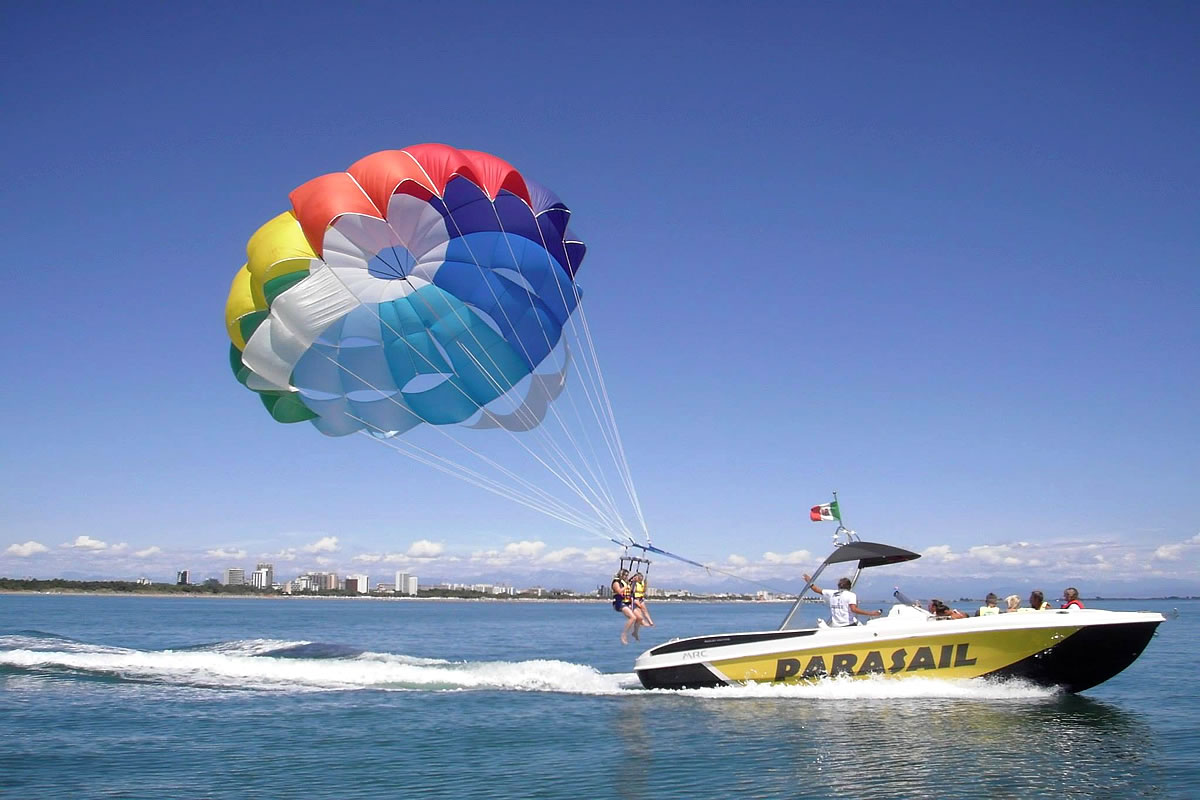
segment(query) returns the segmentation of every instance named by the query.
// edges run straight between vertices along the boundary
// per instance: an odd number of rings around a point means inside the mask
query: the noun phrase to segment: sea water
[[[1157,600],[1094,602],[1096,608],[1161,611],[1169,616],[1138,661],[1116,678],[1079,696],[1017,683],[924,680],[837,680],[802,686],[756,686],[672,692],[642,690],[631,668],[637,652],[676,636],[777,628],[787,607],[768,603],[655,603],[656,626],[627,648],[617,638],[624,619],[599,602],[473,602],[403,600],[15,594],[0,596],[0,797],[230,798],[266,794],[298,797],[612,798],[628,794],[651,798],[859,798],[1200,797],[1200,690],[1194,677],[1200,601]]]

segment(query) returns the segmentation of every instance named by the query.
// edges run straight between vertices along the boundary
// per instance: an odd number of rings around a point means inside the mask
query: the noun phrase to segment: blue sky
[[[430,578],[601,583],[613,566],[616,547],[361,442],[273,423],[227,370],[223,301],[252,231],[284,209],[293,187],[375,151],[430,141],[495,153],[563,196],[590,251],[579,278],[636,484],[655,544],[786,589],[826,553],[830,528],[809,523],[806,509],[838,489],[848,524],[862,535],[926,553],[911,569],[930,579],[976,577],[1019,587],[1032,580],[1147,593],[1200,590],[1199,258],[1200,254],[1200,12],[1194,4],[579,4],[231,4],[211,6],[80,4],[10,8],[3,31],[1,200],[8,255],[3,450],[0,471],[0,575],[170,576],[183,567],[201,576],[270,559],[281,577],[315,567],[383,576],[400,567]],[[704,587],[705,574],[663,563],[662,580]]]

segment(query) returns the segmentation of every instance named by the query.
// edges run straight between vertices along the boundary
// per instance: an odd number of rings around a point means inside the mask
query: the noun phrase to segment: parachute
[[[270,415],[281,423],[307,422],[328,436],[364,435],[422,463],[621,544],[637,544],[634,528],[646,529],[582,306],[576,276],[587,248],[568,227],[572,212],[557,196],[494,155],[437,144],[422,144],[368,155],[342,172],[316,177],[290,192],[291,209],[266,222],[248,240],[246,262],[233,279],[226,307],[231,366],[239,382],[259,396]],[[482,431],[507,438],[506,450],[522,453],[529,466],[505,463]],[[560,405],[572,385],[580,396]]]

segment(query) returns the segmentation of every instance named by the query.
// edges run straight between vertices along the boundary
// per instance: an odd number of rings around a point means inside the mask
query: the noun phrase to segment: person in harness
[[[857,619],[851,615],[859,615],[869,617],[880,617],[883,612],[879,610],[874,611],[858,608],[856,594],[851,590],[852,584],[848,578],[842,577],[838,582],[838,590],[823,590],[815,585],[811,585],[812,591],[825,597],[829,605],[831,616],[831,627],[842,627],[858,624]],[[804,574],[805,582],[811,581],[810,575]]]
[[[632,590],[628,577],[628,571],[622,567],[614,576],[611,585],[613,599],[612,604],[614,610],[626,616],[627,620],[620,637],[622,644],[628,644],[628,637],[631,633],[634,639],[639,639],[638,630],[640,619],[633,606]]]
[[[646,588],[646,579],[642,573],[638,572],[633,575],[630,582],[632,593],[632,601],[635,612],[641,617],[641,624],[652,628],[654,625],[645,602]]]

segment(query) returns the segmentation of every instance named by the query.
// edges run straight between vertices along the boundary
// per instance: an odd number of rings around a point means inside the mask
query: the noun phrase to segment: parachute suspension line
[[[494,461],[485,458],[474,449],[465,444],[444,430],[445,426],[433,424],[405,404],[397,400],[391,395],[355,373],[344,365],[326,355],[323,356],[341,370],[388,399],[392,403],[404,409],[455,444],[479,458],[483,459],[494,468],[502,470]],[[372,312],[380,323],[408,345],[411,350],[436,372],[437,367],[423,354],[376,312],[372,308]],[[560,475],[526,445],[511,431],[507,431],[511,438],[515,441],[533,458],[539,461],[557,478],[570,488],[570,482]],[[349,293],[357,298],[339,275],[327,265],[323,265],[321,269],[327,269]],[[465,397],[473,402],[463,389],[455,385],[456,389]],[[585,497],[581,497],[590,507],[591,503]],[[605,519],[601,514],[601,520]]]
[[[553,467],[531,449],[525,448],[528,453],[603,518],[618,518],[613,524],[615,531],[623,528],[611,500],[607,503],[609,507],[607,511],[601,513],[596,504],[605,505],[593,487],[584,477],[577,466],[563,450],[560,444],[551,437],[546,427],[541,425],[530,411],[522,411],[522,406],[517,406],[517,412],[519,417],[541,442],[548,452],[548,458],[555,462]],[[462,232],[448,208],[449,218],[453,223],[476,268],[511,328],[515,328],[501,303],[469,244],[462,236]],[[501,384],[483,364],[464,346],[461,351],[474,363],[481,373],[501,395],[514,387]],[[482,352],[488,352],[475,335],[471,334]],[[532,359],[522,344],[526,360],[532,362]],[[573,472],[578,481],[574,481],[567,475],[568,471]],[[498,372],[502,372],[494,360],[489,358]],[[491,414],[487,409],[481,407],[481,414]],[[549,408],[552,412],[555,407],[551,404]],[[591,493],[591,500],[586,494]],[[510,435],[516,436],[510,430]]]
[[[607,519],[611,526],[615,530],[619,530],[623,528],[618,519],[614,519],[610,517],[611,509],[602,509],[594,504],[588,499],[587,495],[583,493],[583,489],[570,479],[569,475],[560,475],[556,474],[559,480],[564,482],[567,487],[592,508],[599,517]],[[464,347],[463,353],[479,367],[481,372],[491,379],[487,372],[471,352]],[[583,483],[583,487],[587,489],[595,498],[595,492],[592,486],[588,485],[587,481],[582,481],[582,477],[576,473]],[[546,464],[537,454],[530,451],[531,455],[546,468],[550,470],[550,465]],[[558,444],[551,441],[551,445],[557,449]],[[496,381],[492,381],[494,386],[499,387]],[[567,463],[574,468],[574,464]],[[599,500],[599,498],[594,499]]]
[[[523,404],[519,404],[514,413],[526,426],[526,431],[533,430],[534,434],[553,455],[552,459],[556,465],[552,467],[527,447],[523,448],[545,468],[565,483],[562,471],[569,469],[574,473],[581,483],[591,491],[596,500],[608,505],[615,516],[619,519],[619,515],[616,511],[615,505],[610,496],[606,498],[607,502],[601,500],[586,479],[584,479],[578,468],[564,452],[559,444],[553,440],[546,428],[538,423],[540,422]],[[447,217],[454,226],[459,235],[459,239],[466,248],[474,265],[479,272],[484,283],[488,287],[493,299],[501,310],[510,326],[515,329],[504,307],[500,302],[491,283],[483,272],[483,268],[463,234],[462,230],[454,216],[453,211],[445,204],[443,198],[443,206],[447,213]],[[482,375],[502,394],[512,389],[512,385],[505,386],[493,377],[490,370],[483,367],[474,356],[463,348],[464,352],[477,364]],[[475,341],[481,351],[488,353],[486,348],[459,314],[457,309],[452,307],[452,312]],[[504,373],[489,352],[489,358],[498,373]],[[590,502],[583,496],[577,486],[569,487],[586,502]],[[486,408],[480,407],[480,413],[484,415],[493,416]],[[526,350],[525,355],[527,361],[532,362],[532,359]],[[506,235],[505,240],[511,255],[512,251]],[[619,524],[615,528],[621,529],[626,526]],[[508,433],[515,438],[515,434],[510,429]],[[542,326],[543,337],[548,339]],[[550,410],[555,411],[554,405],[550,405]],[[393,232],[399,236],[399,232],[392,228]],[[493,202],[492,207],[495,214],[495,207]],[[567,430],[567,439],[571,438]],[[522,350],[526,349],[522,342]],[[587,461],[583,461],[586,468]],[[514,262],[517,260],[513,254]],[[408,276],[403,276],[406,281]],[[505,427],[502,423],[499,427]]]
[[[591,523],[551,497],[552,504],[540,505],[499,482],[409,442],[400,442],[380,438],[365,431],[358,432],[378,443],[388,446],[398,453],[453,477],[588,532],[609,540],[605,527]],[[349,415],[353,418],[372,428],[379,429],[367,421]]]
[[[572,290],[575,295],[581,323],[585,335],[579,339],[586,344],[595,372],[595,376],[599,389],[599,395],[603,400],[603,406],[613,437],[616,450],[614,456],[621,468],[621,474],[638,520],[648,545],[652,542],[632,477],[632,472],[623,446],[612,405],[589,326],[586,312],[583,307],[577,286],[572,281]]]
[[[580,382],[598,428],[621,479],[648,544],[650,537],[642,511],[639,497],[633,484],[632,473],[621,442],[619,431],[603,378],[578,286],[571,280],[570,285],[577,312],[581,318],[583,331],[582,336],[574,314],[569,316],[568,322],[577,340],[586,346],[579,359],[581,378]],[[539,224],[538,230],[547,259],[563,304],[567,303],[558,269],[551,259],[548,244]],[[602,395],[606,414],[603,418],[595,405],[601,402]],[[564,266],[574,275],[573,265],[569,261],[569,255],[563,250],[569,262]],[[578,408],[571,399],[578,419]]]
[[[621,448],[622,459],[618,460],[614,452],[613,456],[614,461],[617,465],[619,471],[623,465],[624,471],[621,477],[626,486],[634,505],[634,509],[645,532],[646,526],[635,491],[632,491],[632,483],[628,467],[628,462],[624,458],[623,448]],[[482,268],[469,243],[462,235],[462,230],[449,207],[446,206],[443,198],[443,205],[446,209],[448,217],[455,226],[457,232],[462,242],[466,247],[477,269],[482,273]],[[507,319],[507,312],[499,302],[491,283],[485,279],[485,282],[497,303]],[[511,243],[508,239],[506,231],[505,233],[505,242],[509,249],[510,253],[513,257],[513,262],[520,270],[520,264],[512,252]],[[543,250],[549,255],[549,250],[540,226],[537,226],[540,238],[542,239]],[[579,308],[579,294],[578,289],[572,282],[572,289],[574,297],[576,301],[576,308]],[[611,492],[607,492],[607,496],[618,519],[621,517],[611,496]],[[605,430],[605,426],[601,423],[598,427],[608,444],[608,436]],[[557,285],[559,289],[561,298],[561,283],[560,283],[557,270],[553,271]],[[493,212],[497,218],[497,222],[500,223],[499,214],[493,201],[491,204]],[[422,172],[429,178],[428,174],[424,167],[413,159]],[[589,340],[588,344],[593,356],[593,360],[595,360],[595,351]],[[571,320],[572,328],[574,331],[575,327],[573,320],[574,315],[570,315],[569,319]],[[545,336],[545,330],[541,323],[539,317],[539,325],[542,329],[543,336]],[[609,418],[612,419],[611,408],[611,403],[609,406]],[[581,386],[585,386],[585,396],[586,394],[586,384],[581,380]],[[622,523],[620,527],[627,531],[627,527]],[[565,430],[565,425],[563,425],[559,417],[560,426]],[[526,351],[526,359],[532,361]],[[610,442],[609,444],[610,454],[612,451],[612,447]],[[511,328],[512,326],[511,320],[507,320]],[[615,432],[615,422],[613,422],[613,427]],[[503,232],[503,225],[499,224]],[[564,226],[564,235],[567,232]],[[647,534],[647,541],[649,541],[648,531]],[[589,396],[589,404],[592,403]],[[524,346],[522,342],[522,348],[524,351]],[[531,307],[533,302],[531,297]],[[585,458],[584,463],[588,463]],[[554,410],[553,405],[550,409]],[[590,330],[588,335],[590,336]]]
[[[591,464],[599,464],[599,459],[590,437],[583,437],[590,452],[590,458],[584,452],[560,414],[557,404],[551,404],[548,409],[555,419],[560,429],[574,448],[583,466],[596,484],[596,491],[603,494],[609,506],[619,521],[619,529],[627,531],[627,527],[620,519],[620,513],[604,470],[597,475]],[[554,276],[556,287],[565,310],[568,306],[562,291],[560,272],[566,268],[556,264],[550,254],[549,247],[539,225],[537,227],[549,272]],[[511,240],[494,202],[492,208],[495,218],[512,261],[517,267],[518,272],[525,278],[524,269],[513,248]],[[585,427],[573,394],[567,391],[567,403],[571,406],[581,430]],[[554,349],[540,315],[535,314],[543,340],[549,349]],[[593,405],[593,415],[597,423],[597,429],[607,441],[607,435],[603,420],[596,414]],[[531,310],[537,311],[534,294],[527,291]],[[576,311],[580,308],[578,292],[573,293]],[[588,392],[588,385],[582,381],[582,369],[580,384],[586,396]],[[565,331],[560,331],[560,340],[565,342]],[[587,367],[586,361],[580,363],[580,367]],[[573,316],[574,312],[566,316],[569,321]],[[534,220],[536,225],[538,215],[534,214]],[[506,320],[512,324],[505,311]],[[526,358],[531,360],[528,353],[526,351]],[[472,252],[468,244],[468,252]],[[523,342],[521,349],[525,350]],[[576,329],[572,323],[572,330]]]
[[[518,500],[522,504],[552,516],[556,516],[550,511],[557,506],[572,514],[578,516],[577,512],[572,511],[551,495],[485,456],[443,430],[442,426],[430,425],[451,442],[475,456],[528,490],[531,494],[522,496],[518,490],[492,481],[510,493],[502,495],[515,500],[519,496],[524,497],[524,501]],[[326,355],[326,359],[345,372],[373,390],[382,394],[382,390],[340,363]],[[454,473],[447,469],[442,471],[447,472],[470,482],[463,475],[475,473],[469,468],[450,459],[427,453],[431,457],[435,457],[460,470],[463,474]],[[350,418],[367,425],[382,434],[389,433],[377,426],[347,412],[343,412]],[[399,405],[419,418],[421,417],[389,396],[390,401]],[[603,518],[600,519],[598,527],[603,527]]]
[[[510,328],[515,329],[507,310],[496,295],[492,282],[488,280],[483,267],[470,244],[465,237],[452,211],[447,206],[447,218],[454,225],[456,232],[475,266]],[[539,425],[535,427],[543,442],[564,461],[568,464],[597,500],[601,501],[598,495],[603,489],[597,489],[584,480],[578,469],[557,443],[550,436],[543,426]],[[548,409],[555,417],[555,420],[569,442],[573,444],[585,468],[596,478],[590,468],[588,460],[571,435],[555,406],[551,404]],[[491,205],[510,255],[520,270],[519,262],[508,238],[493,202]],[[619,521],[620,514],[609,491],[606,498],[612,514]],[[524,343],[518,337],[517,341],[527,362],[533,361]],[[549,338],[540,317],[535,314],[544,340],[549,347]],[[534,301],[534,295],[526,290],[531,309],[537,310]],[[620,531],[627,530],[627,526],[618,522],[614,529]],[[546,244],[543,237],[543,250]],[[483,370],[486,376],[487,371]]]
[[[594,503],[562,471],[562,467],[553,466],[531,449],[512,431],[505,428],[506,433],[532,458],[542,465],[545,469],[585,503],[596,513],[603,527],[614,528],[621,530],[624,526],[617,524],[604,526],[603,521],[607,519],[613,519],[611,513],[604,513],[599,511]],[[429,421],[387,392],[383,391],[335,360],[324,356],[339,369],[345,372],[386,398],[391,402],[411,413],[423,422],[429,423]],[[434,364],[405,337],[385,320],[368,304],[364,304],[363,308],[368,308],[382,326],[386,328],[400,340],[404,342],[417,357],[436,372],[439,368]],[[442,425],[430,424],[431,428],[477,458],[484,460],[494,469],[503,470],[500,466],[493,461],[485,459],[480,453],[446,431]],[[477,365],[483,374],[503,391],[507,390],[492,378],[491,371],[483,367],[467,350],[463,348]],[[324,265],[347,292],[358,298],[355,294],[336,271]],[[531,429],[538,430],[535,419],[531,418],[526,410],[523,420]],[[456,308],[451,306],[452,312],[467,331],[471,330]],[[465,398],[473,404],[474,402],[462,387],[452,382],[458,392]],[[481,351],[488,352],[473,332],[470,334]],[[498,365],[494,359],[490,359],[497,373],[503,374]],[[426,300],[425,305],[428,310],[434,311]],[[410,283],[409,276],[404,276],[403,280]],[[515,478],[512,472],[508,472],[509,478]],[[544,439],[546,433],[539,431]],[[482,413],[489,413],[485,409]]]

